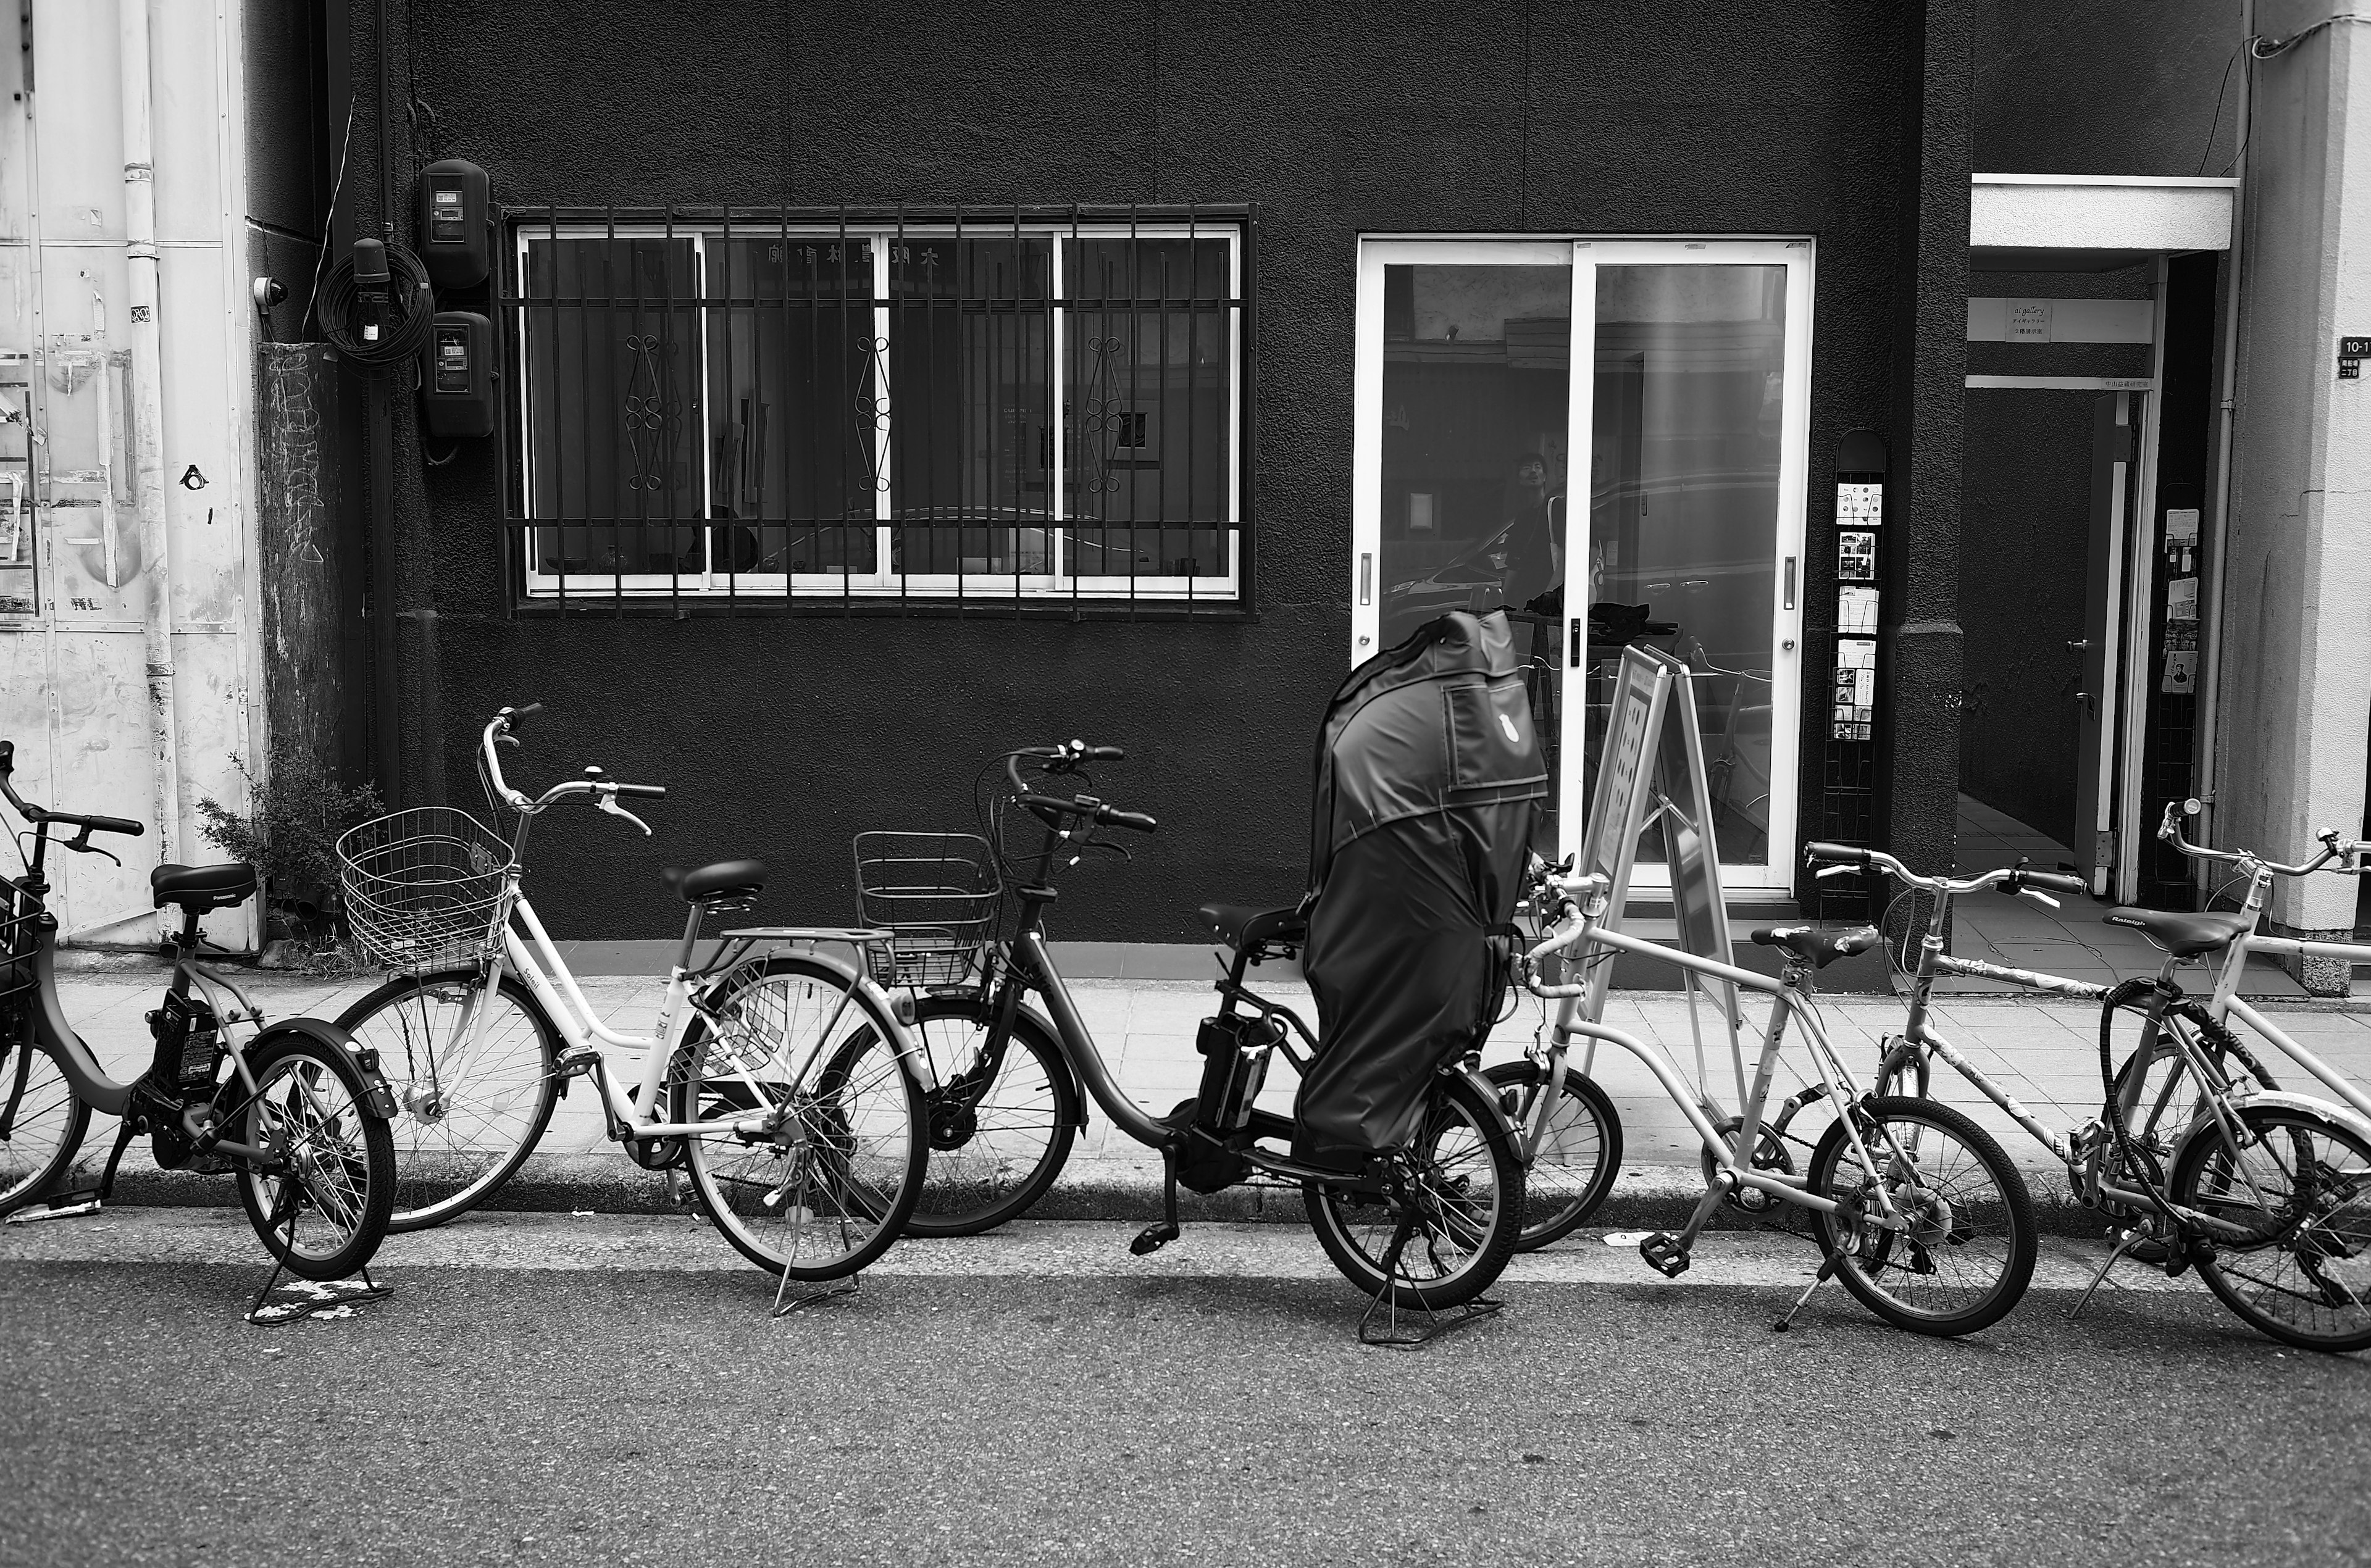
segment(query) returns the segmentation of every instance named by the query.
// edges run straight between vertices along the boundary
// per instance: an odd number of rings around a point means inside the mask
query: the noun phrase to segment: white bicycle
[[[767,875],[758,860],[723,861],[668,880],[690,906],[651,1036],[615,1031],[592,1008],[521,888],[521,859],[534,817],[561,801],[580,798],[651,833],[619,800],[664,797],[664,788],[612,782],[596,767],[530,799],[505,782],[496,750],[539,705],[501,710],[482,731],[479,768],[490,800],[516,818],[508,840],[449,807],[418,807],[358,826],[339,842],[348,919],[364,952],[400,973],[348,1009],[339,1023],[376,1050],[398,1101],[395,1232],[442,1225],[487,1201],[526,1164],[572,1079],[589,1079],[612,1139],[642,1169],[682,1173],[708,1217],[743,1255],[785,1280],[825,1281],[856,1274],[895,1242],[919,1195],[927,1158],[924,1061],[890,996],[866,974],[864,952],[889,934],[847,928],[758,928],[731,930],[707,964],[692,962],[704,918],[750,907]]]

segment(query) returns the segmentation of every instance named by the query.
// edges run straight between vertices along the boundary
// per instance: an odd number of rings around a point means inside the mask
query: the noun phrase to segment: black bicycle
[[[198,963],[202,915],[239,904],[255,893],[256,873],[246,865],[159,866],[150,878],[155,906],[181,910],[173,973],[159,1008],[147,1016],[156,1045],[148,1070],[128,1084],[111,1079],[65,1019],[55,985],[53,951],[59,922],[46,908],[48,848],[111,856],[89,840],[94,833],[140,836],[142,824],[123,819],[49,810],[23,801],[12,784],[14,743],[0,740],[0,796],[27,824],[24,874],[7,881],[0,917],[0,1214],[42,1199],[72,1166],[94,1110],[123,1119],[96,1190],[58,1199],[62,1206],[106,1201],[129,1143],[145,1132],[160,1168],[235,1177],[242,1207],[268,1251],[291,1273],[313,1281],[339,1280],[364,1269],[385,1234],[394,1196],[393,1101],[373,1055],[334,1024],[304,1017],[267,1025],[260,1009],[223,975]]]
[[[946,921],[926,931],[898,921],[907,951],[930,964],[961,951],[962,959],[933,973],[901,974],[918,989],[917,1020],[937,1081],[927,1095],[931,1167],[907,1233],[924,1236],[976,1235],[1024,1214],[1054,1183],[1086,1118],[1089,1095],[1127,1136],[1162,1153],[1166,1176],[1164,1218],[1135,1238],[1131,1250],[1145,1254],[1177,1238],[1176,1186],[1207,1193],[1239,1185],[1298,1188],[1322,1247],[1342,1274],[1380,1306],[1436,1311],[1474,1302],[1502,1273],[1521,1232],[1525,1170],[1495,1090],[1471,1057],[1449,1063],[1428,1084],[1416,1135],[1401,1148],[1339,1168],[1292,1155],[1294,1123],[1255,1105],[1277,1055],[1305,1074],[1319,1040],[1300,1016],[1246,986],[1251,965],[1297,954],[1308,933],[1300,911],[1209,904],[1199,913],[1232,952],[1218,1013],[1201,1023],[1201,1090],[1162,1117],[1151,1114],[1122,1092],[1048,954],[1044,923],[1058,873],[1092,851],[1128,852],[1098,830],[1155,831],[1154,820],[1083,793],[1086,766],[1123,760],[1119,749],[1071,744],[1004,753],[1000,788],[982,807],[984,839],[1011,884],[1012,935],[1000,942]],[[900,854],[875,857],[865,878],[874,898],[972,910],[996,896],[968,860],[948,887],[949,847],[909,834]]]

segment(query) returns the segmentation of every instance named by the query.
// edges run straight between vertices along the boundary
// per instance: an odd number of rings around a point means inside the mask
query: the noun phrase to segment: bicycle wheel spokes
[[[765,1266],[800,1277],[828,1278],[850,1272],[892,1239],[918,1182],[921,1131],[914,1080],[863,1008],[848,1004],[847,983],[785,970],[739,987],[687,1050],[682,1097],[690,1116],[720,1124],[691,1138],[690,1160],[713,1219],[743,1251]]]
[[[556,1096],[554,1042],[530,1006],[510,985],[490,990],[478,974],[394,981],[349,1013],[343,1021],[359,1043],[375,1048],[399,1110],[391,1125],[397,1154],[396,1229],[441,1223],[482,1201],[522,1164],[548,1124]]]
[[[996,1060],[986,1057],[992,1022],[984,1009],[928,1010],[916,1026],[939,1088],[929,1096],[931,1152],[923,1191],[913,1216],[919,1230],[967,1228],[980,1220],[998,1218],[1022,1189],[1035,1183],[1063,1128],[1061,1102],[1047,1064],[1026,1038],[1009,1036]]]
[[[2201,1263],[2201,1275],[2241,1317],[2277,1338],[2310,1348],[2342,1350],[2371,1346],[2371,1145],[2334,1120],[2286,1108],[2258,1105],[2235,1111],[2247,1135],[2235,1143],[2204,1127],[2194,1136],[2206,1146],[2186,1150],[2172,1181],[2172,1199],[2239,1228],[2249,1239],[2217,1236],[2214,1259]]]
[[[250,1171],[246,1179],[257,1184],[265,1210],[288,1237],[289,1251],[297,1257],[326,1260],[348,1248],[364,1225],[368,1205],[368,1161],[362,1136],[365,1114],[342,1081],[320,1062],[295,1055],[270,1065],[247,1113],[247,1142],[277,1156],[272,1170]]]
[[[0,1214],[40,1194],[72,1157],[87,1125],[87,1114],[54,1060],[47,1053],[20,1044],[0,1052],[0,1117],[6,1124],[0,1131]]]

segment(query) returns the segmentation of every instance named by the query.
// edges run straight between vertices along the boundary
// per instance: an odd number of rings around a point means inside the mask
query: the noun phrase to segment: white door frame
[[[1495,238],[1362,237],[1358,248],[1349,651],[1354,664],[1377,652],[1382,590],[1380,569],[1383,268],[1392,264],[1572,265],[1573,278],[1566,517],[1567,576],[1590,559],[1586,485],[1592,467],[1596,269],[1604,264],[1781,265],[1787,268],[1786,340],[1782,375],[1781,453],[1772,579],[1772,744],[1767,859],[1761,864],[1722,866],[1723,885],[1732,893],[1792,893],[1798,843],[1802,713],[1803,548],[1808,474],[1814,244],[1810,238],[1613,238],[1529,236]],[[1580,764],[1561,769],[1559,819],[1575,846],[1585,816],[1590,764],[1584,753],[1585,704],[1566,703],[1563,753]],[[1568,664],[1576,620],[1585,628],[1587,599],[1567,592],[1557,649]],[[1640,864],[1633,880],[1638,892],[1668,890],[1668,872],[1661,865]]]

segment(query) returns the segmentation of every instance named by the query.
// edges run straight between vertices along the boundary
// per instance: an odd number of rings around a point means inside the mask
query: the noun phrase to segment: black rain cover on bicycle
[[[1428,1078],[1441,1065],[1479,1045],[1496,1009],[1502,979],[1488,934],[1509,921],[1518,899],[1532,824],[1549,782],[1509,623],[1501,611],[1479,618],[1462,612],[1444,615],[1354,670],[1328,705],[1317,744],[1308,935],[1302,962],[1318,1006],[1320,1047],[1299,1093],[1297,1148],[1308,1158],[1381,1152],[1412,1139]]]

